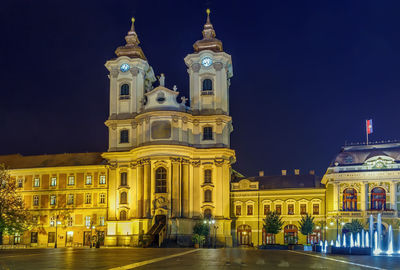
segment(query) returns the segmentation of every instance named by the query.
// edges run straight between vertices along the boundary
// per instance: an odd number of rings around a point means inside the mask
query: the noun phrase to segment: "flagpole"
[[[368,120],[366,120],[366,145],[368,145]]]

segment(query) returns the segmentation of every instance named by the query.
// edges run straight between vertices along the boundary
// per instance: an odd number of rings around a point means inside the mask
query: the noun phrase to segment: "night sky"
[[[374,122],[373,140],[400,139],[399,111],[400,71],[400,1],[394,1],[185,1],[23,1],[2,1],[0,8],[0,28],[1,32],[0,53],[1,66],[0,77],[1,82],[0,113],[2,117],[0,137],[0,154],[20,153],[25,154],[106,151],[108,139],[104,121],[108,118],[109,83],[104,62],[115,57],[114,50],[125,43],[124,37],[129,29],[132,15],[136,18],[135,26],[144,52],[156,74],[165,73],[167,87],[177,86],[181,94],[188,96],[188,76],[183,58],[193,51],[193,43],[200,38],[208,6],[211,10],[211,21],[226,52],[232,55],[234,76],[231,81],[230,96],[230,108],[234,126],[231,144],[237,155],[235,169],[248,176],[256,175],[261,168],[268,174],[277,174],[282,169],[292,170],[298,168],[304,172],[314,168],[321,176],[345,142],[365,142],[365,119],[372,118]]]

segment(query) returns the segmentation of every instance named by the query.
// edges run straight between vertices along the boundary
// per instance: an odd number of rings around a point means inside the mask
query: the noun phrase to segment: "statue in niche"
[[[165,197],[161,196],[162,197],[159,197],[155,199],[154,198],[153,204],[153,208],[156,209],[162,208],[163,209],[168,210],[168,201]]]

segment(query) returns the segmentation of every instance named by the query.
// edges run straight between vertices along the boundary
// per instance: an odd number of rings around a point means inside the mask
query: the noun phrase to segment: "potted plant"
[[[195,248],[199,248],[202,243],[203,245],[205,238],[205,236],[198,234],[194,234],[192,238],[193,243],[194,241],[194,246]]]

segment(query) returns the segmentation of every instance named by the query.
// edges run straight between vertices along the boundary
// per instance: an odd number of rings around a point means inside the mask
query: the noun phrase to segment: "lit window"
[[[91,218],[90,216],[86,216],[85,219],[85,226],[89,228],[91,227],[91,220],[90,222]]]
[[[270,213],[270,205],[264,205],[264,215],[268,215],[266,214]]]
[[[23,179],[18,179],[18,188],[22,188],[23,184]]]
[[[319,215],[319,204],[313,204],[313,215]]]
[[[68,227],[72,227],[73,225],[73,218],[72,217],[68,217],[67,220],[67,225]]]
[[[33,204],[34,206],[38,206],[39,204],[39,196],[38,195],[34,195],[33,198]]]
[[[343,191],[343,211],[357,211],[357,192],[355,189],[351,188],[348,188]]]
[[[92,176],[91,175],[87,175],[86,178],[86,185],[91,185],[92,183]]]
[[[155,186],[156,190],[154,191],[157,193],[166,193],[167,191],[167,185],[166,187],[167,181],[167,172],[165,168],[161,167],[160,167],[156,170],[155,183],[156,181]]]
[[[127,174],[126,172],[122,172],[120,175],[121,179],[121,186],[127,186]]]
[[[36,177],[35,179],[34,177],[34,187],[39,187],[40,185],[40,178]]]
[[[212,202],[212,191],[210,190],[206,190],[204,193],[204,201],[207,202]]]
[[[55,226],[56,220],[54,216],[53,215],[50,219],[50,227],[54,227]]]
[[[120,196],[120,203],[123,204],[127,204],[127,193],[126,192],[122,192]]]
[[[56,205],[56,195],[51,195],[50,198],[50,205]]]
[[[129,143],[129,131],[127,130],[121,130],[120,133],[120,143]]]
[[[129,99],[130,92],[129,89],[129,85],[127,84],[123,84],[122,86],[121,84],[120,91],[120,99]]]
[[[68,194],[68,197],[67,204],[70,205],[74,204],[74,194]]]
[[[100,218],[99,226],[104,226],[105,224],[105,218],[106,217],[102,216]]]
[[[73,176],[69,176],[68,179],[68,184],[69,186],[73,186],[75,183],[75,177]]]
[[[212,170],[208,169],[207,169],[205,170],[204,171],[204,183],[211,183],[212,181]]]
[[[52,177],[51,180],[51,184],[49,185],[53,186],[56,186],[57,184],[57,178],[56,177]]]
[[[31,232],[31,243],[37,243],[38,241],[38,232]]]
[[[294,215],[294,204],[288,204],[288,215]]]
[[[247,205],[247,215],[250,215],[248,216],[253,215],[253,205]]]
[[[306,204],[300,204],[300,213],[301,215],[305,215],[307,213],[306,210]]]
[[[212,127],[204,127],[203,130],[203,140],[213,140],[213,131]]]
[[[100,185],[105,184],[106,184],[106,176],[104,175],[100,175],[99,179],[99,183]]]
[[[106,195],[105,193],[101,193],[100,196],[100,204],[104,204],[105,203]]]
[[[277,215],[281,215],[281,205],[277,205],[276,204],[275,209]]]
[[[371,190],[371,210],[386,210],[386,192],[383,188],[377,187],[376,187]]]
[[[236,216],[240,216],[241,214],[241,206],[240,205],[236,205]]]
[[[87,204],[91,204],[91,194],[89,193],[87,193],[85,197],[85,203]]]

